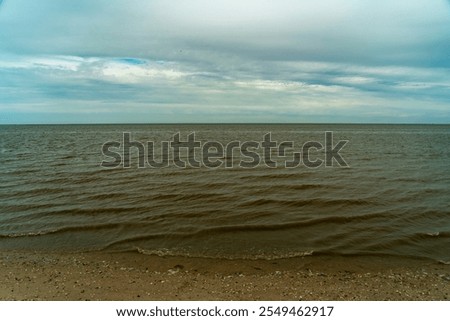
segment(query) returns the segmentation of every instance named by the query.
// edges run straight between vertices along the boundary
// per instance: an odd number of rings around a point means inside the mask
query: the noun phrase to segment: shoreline
[[[2,282],[0,289],[0,300],[111,300],[126,301],[145,300],[149,301],[172,300],[269,300],[291,301],[304,300],[310,301],[357,300],[409,300],[450,300],[450,265],[419,259],[369,256],[355,257],[331,256],[312,256],[273,260],[236,260],[175,257],[164,257],[134,253],[110,253],[100,252],[72,253],[1,251],[0,256],[0,275]]]

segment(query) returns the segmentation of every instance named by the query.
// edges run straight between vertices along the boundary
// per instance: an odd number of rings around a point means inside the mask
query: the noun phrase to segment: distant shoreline
[[[354,125],[357,126],[362,126],[366,125],[371,126],[443,126],[449,126],[450,123],[379,123],[375,122],[371,123],[364,123],[352,122],[348,123],[344,122],[340,123],[324,123],[320,122],[316,123],[312,122],[302,123],[291,122],[293,123],[282,123],[278,122],[270,123],[236,123],[232,122],[228,123],[202,123],[179,122],[177,123],[0,123],[0,126],[98,126],[140,126],[191,126],[230,126],[234,125],[239,126],[259,126],[264,125],[277,126],[284,125],[288,126],[297,125],[301,125],[328,126],[326,125],[337,126],[341,125],[350,126]]]

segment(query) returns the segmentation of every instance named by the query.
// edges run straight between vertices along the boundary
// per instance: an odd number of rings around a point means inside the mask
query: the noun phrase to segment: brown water
[[[412,125],[59,125],[55,126],[0,126],[0,249],[20,249],[68,251],[136,251],[151,254],[228,258],[278,258],[325,254],[364,255],[368,254],[410,256],[450,262],[450,126]],[[100,168],[101,161],[107,158],[101,154],[101,144],[113,140],[122,141],[122,132],[130,132],[133,139],[143,142],[169,140],[178,131],[183,139],[192,131],[202,141],[262,140],[263,134],[271,132],[274,141],[295,141],[297,151],[305,141],[314,140],[324,143],[324,131],[333,131],[335,140],[350,140],[341,153],[350,167],[288,168],[271,168],[261,165],[256,168],[178,168],[174,166],[160,169],[138,168],[135,150],[130,168]],[[235,166],[239,158],[233,158]]]

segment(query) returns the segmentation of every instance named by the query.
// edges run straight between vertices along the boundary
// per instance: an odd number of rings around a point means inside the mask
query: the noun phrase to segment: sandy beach
[[[450,265],[428,261],[401,258],[320,256],[277,260],[225,260],[196,258],[147,256],[133,253],[79,253],[75,254],[10,252],[0,253],[0,277],[2,281],[0,292],[0,300],[448,300],[450,296]]]

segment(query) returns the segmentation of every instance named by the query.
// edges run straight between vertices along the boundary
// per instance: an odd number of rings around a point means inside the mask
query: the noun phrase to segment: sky
[[[0,124],[63,123],[363,123],[450,123],[450,0],[219,0],[78,0],[3,0],[0,5]]]

